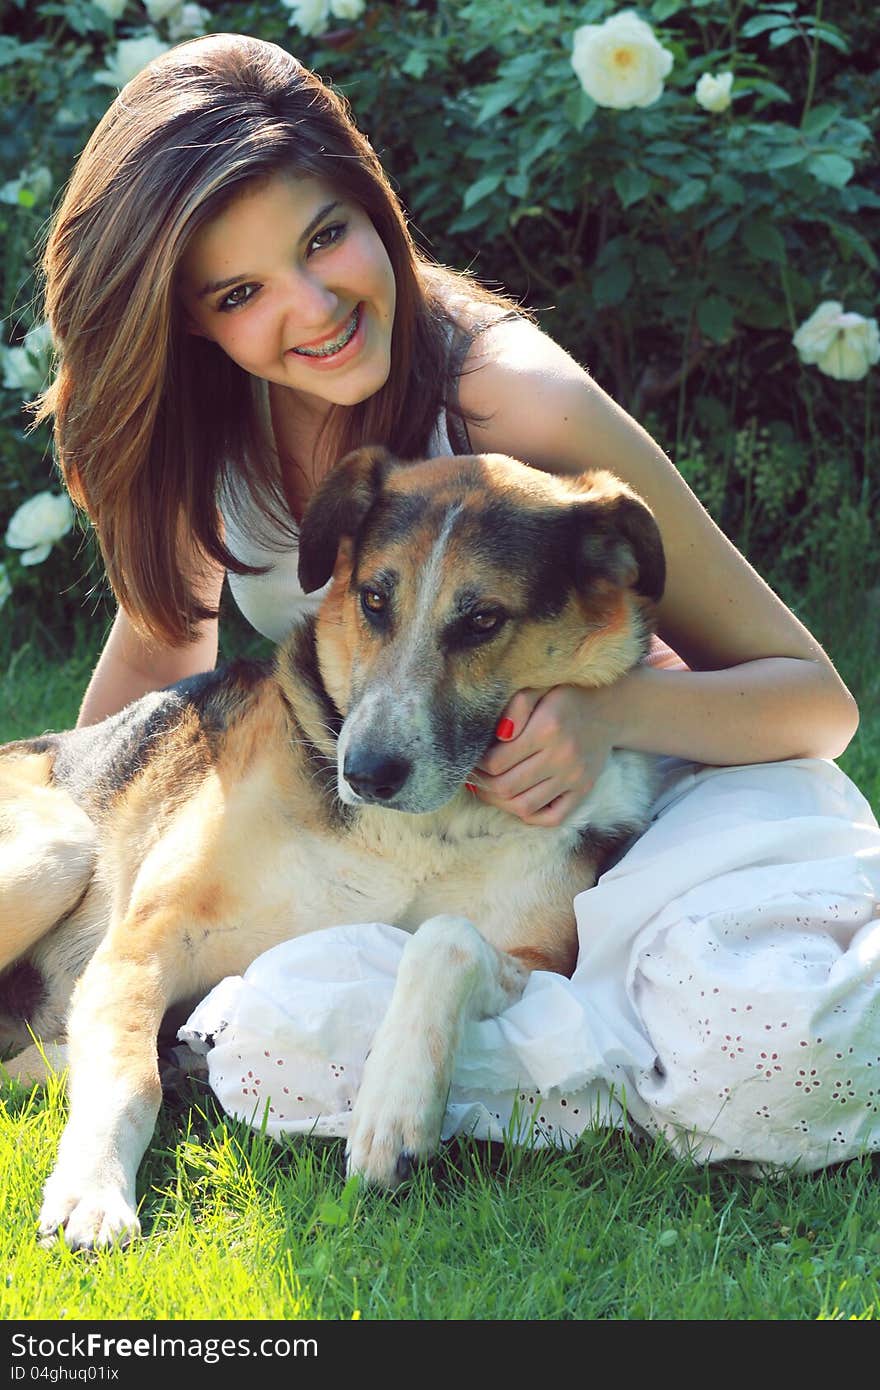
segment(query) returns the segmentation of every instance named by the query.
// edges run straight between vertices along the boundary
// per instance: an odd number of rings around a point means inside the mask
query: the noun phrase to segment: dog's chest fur
[[[478,922],[482,934],[502,951],[522,945],[524,920],[533,919],[533,933],[560,970],[563,948],[570,955],[574,940],[573,896],[594,883],[598,857],[595,846],[575,824],[554,829],[530,828],[462,793],[442,811],[419,817],[376,808],[361,808],[343,826],[310,822],[291,824],[281,790],[264,784],[265,768],[254,784],[248,777],[234,790],[232,802],[223,798],[222,783],[209,777],[198,794],[180,810],[173,832],[146,853],[132,884],[133,897],[150,900],[165,882],[174,879],[176,896],[188,899],[190,924],[180,965],[187,991],[202,988],[229,974],[241,973],[257,953],[285,940],[335,924],[382,921],[411,932],[437,913],[458,913]],[[624,794],[629,817],[636,800],[647,806],[652,786],[642,758],[613,759],[578,818],[579,824],[605,823],[624,839],[618,803]],[[169,843],[177,843],[176,866],[167,856]],[[185,845],[187,871],[181,874],[180,859]]]

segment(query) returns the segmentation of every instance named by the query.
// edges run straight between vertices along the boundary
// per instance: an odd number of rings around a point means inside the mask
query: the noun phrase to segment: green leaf
[[[401,65],[401,72],[418,80],[424,76],[430,65],[430,58],[428,53],[424,50],[416,48],[411,50]]]
[[[765,292],[763,297],[739,301],[737,307],[737,318],[743,326],[764,329],[781,329],[786,327],[788,322],[786,306],[782,298],[775,299]]]
[[[803,162],[808,156],[808,151],[801,145],[791,145],[770,149],[766,154],[759,157],[759,162],[764,169],[779,169],[789,167]]]
[[[484,198],[496,190],[502,182],[504,176],[499,173],[493,173],[484,176],[476,181],[467,188],[463,196],[463,208],[467,211]]]
[[[320,1224],[328,1226],[341,1226],[347,1224],[348,1214],[342,1206],[328,1197],[321,1204],[316,1214],[316,1221]]]
[[[739,181],[731,176],[720,172],[712,179],[710,187],[713,194],[717,195],[723,204],[728,205],[741,206],[745,198],[745,189]]]
[[[852,177],[855,172],[853,162],[837,154],[828,153],[815,155],[807,161],[807,169],[819,181],[824,184],[839,188],[843,188]]]
[[[668,204],[672,210],[678,212],[683,211],[701,201],[705,193],[707,185],[704,179],[688,179],[672,190],[667,199]]]
[[[840,52],[847,53],[851,51],[850,44],[841,31],[833,26],[821,23],[809,25],[806,30],[808,36],[830,44]]]
[[[804,134],[813,138],[819,138],[841,114],[841,108],[831,103],[826,103],[813,108],[807,113],[802,122],[801,129]]]
[[[747,85],[737,90],[741,96],[754,91],[768,101],[790,104],[792,100],[790,93],[776,83],[765,79],[757,78],[747,80]]]
[[[450,235],[455,235],[468,232],[477,227],[485,227],[490,218],[484,208],[476,207],[468,210],[460,214],[452,220],[447,229]]]
[[[790,23],[790,15],[781,13],[770,13],[759,15],[747,20],[740,31],[741,36],[745,38],[753,37],[770,30],[774,30]],[[789,10],[795,8],[794,5],[784,7]]]
[[[550,149],[557,148],[562,142],[565,136],[565,130],[558,125],[552,125],[535,142],[530,145],[526,153],[520,162],[520,170],[524,173],[528,171],[534,162],[541,159]]]
[[[876,270],[880,262],[870,242],[852,227],[835,222],[829,222],[828,225],[832,234],[844,253],[854,252],[872,269]]]
[[[700,329],[707,337],[716,342],[726,342],[733,332],[734,314],[732,306],[728,300],[720,295],[709,295],[698,304],[697,318]]]
[[[774,48],[778,48],[800,37],[799,30],[793,26],[785,28],[776,28],[770,35],[770,46]]]
[[[715,251],[730,241],[738,230],[742,219],[738,211],[721,219],[706,233],[705,244],[707,251]]]
[[[490,120],[504,109],[517,103],[523,92],[523,84],[519,82],[508,82],[498,82],[487,94],[475,118],[475,124],[479,126]]]
[[[596,104],[577,83],[566,97],[563,106],[564,114],[575,130],[582,131],[596,112]]]
[[[648,148],[648,153],[653,156],[660,156],[669,155],[676,156],[688,153],[689,146],[681,142],[670,140],[657,140],[651,142]]]
[[[662,23],[685,7],[685,0],[654,0],[651,9],[652,16],[658,23]]]
[[[635,168],[622,168],[613,180],[615,190],[624,209],[628,208],[646,196],[651,186],[651,179],[643,170]]]
[[[540,205],[534,204],[516,208],[511,213],[508,220],[511,227],[514,229],[523,218],[538,218],[544,216],[545,209]]]
[[[786,251],[784,239],[775,225],[767,219],[755,218],[743,224],[743,239],[748,249],[759,259],[784,264],[786,260]]]
[[[590,287],[593,300],[597,307],[612,307],[623,302],[630,290],[633,280],[633,273],[629,263],[622,261],[616,261],[603,270],[598,272],[591,277]]]

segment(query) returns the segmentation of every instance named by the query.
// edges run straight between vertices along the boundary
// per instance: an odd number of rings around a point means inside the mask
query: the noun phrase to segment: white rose
[[[54,494],[47,491],[37,494],[21,505],[10,520],[5,537],[7,546],[23,551],[20,558],[23,565],[32,565],[40,563],[47,558],[53,545],[69,532],[73,524],[74,510],[69,498],[64,494]]]
[[[865,377],[870,367],[880,359],[880,333],[876,319],[864,317],[854,312],[845,312],[841,303],[833,301],[822,303],[794,334],[793,343],[801,359],[805,364],[818,366],[819,370],[837,380],[858,380]]]
[[[167,50],[168,45],[162,42],[153,30],[132,38],[120,41],[114,52],[108,59],[104,69],[93,76],[95,82],[121,89],[147,65]]]
[[[0,359],[3,369],[3,386],[19,392],[23,400],[29,399],[43,388],[48,373],[52,347],[51,333],[47,322],[31,328],[19,347],[5,347],[0,350]]]
[[[726,71],[716,76],[705,72],[696,84],[695,97],[699,105],[709,112],[716,113],[722,112],[729,108],[732,100],[731,91],[733,80],[733,72]]]
[[[330,0],[330,7],[332,15],[336,18],[350,20],[355,20],[361,17],[365,8],[365,0]]]
[[[12,594],[12,586],[5,566],[0,563],[0,609]]]
[[[330,8],[330,0],[282,0],[283,5],[291,12],[289,23],[297,26],[306,36],[313,36],[324,32],[329,28]]]
[[[195,3],[186,3],[181,6],[178,14],[173,15],[169,22],[168,33],[173,42],[205,33],[211,21],[210,11]]]
[[[663,91],[663,81],[673,66],[673,54],[661,46],[649,25],[630,11],[624,11],[608,19],[601,25],[583,25],[575,31],[572,65],[584,89],[597,105],[621,110],[649,106],[659,99]]]
[[[109,18],[114,21],[120,18],[127,4],[127,0],[91,0],[95,5],[99,9]]]
[[[160,22],[171,15],[182,7],[182,0],[144,0],[144,5],[151,23],[155,24]]]

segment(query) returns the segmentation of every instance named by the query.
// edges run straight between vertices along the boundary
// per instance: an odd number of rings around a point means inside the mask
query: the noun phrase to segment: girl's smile
[[[396,295],[393,271],[385,247],[362,207],[340,197],[332,185],[321,179],[279,175],[249,187],[195,235],[182,264],[182,295],[193,331],[213,341],[248,373],[293,390],[322,415],[331,404],[353,405],[373,395],[387,381]]]

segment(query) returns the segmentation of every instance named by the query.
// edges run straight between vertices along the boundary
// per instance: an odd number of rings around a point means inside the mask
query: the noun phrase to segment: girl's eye
[[[335,223],[322,228],[311,240],[309,244],[309,251],[319,250],[333,244],[340,239],[346,229],[346,223]]]
[[[249,302],[255,292],[257,287],[253,285],[245,284],[234,287],[221,301],[218,307],[221,312],[229,312]]]

